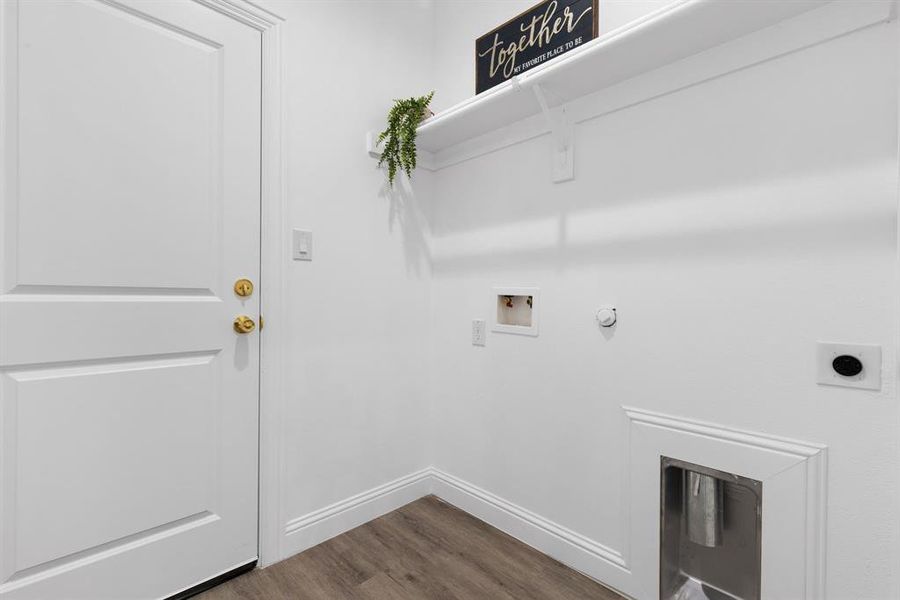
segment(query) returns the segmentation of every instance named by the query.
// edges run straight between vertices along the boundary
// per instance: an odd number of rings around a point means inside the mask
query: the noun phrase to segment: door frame
[[[283,361],[285,345],[285,257],[289,255],[285,228],[286,210],[284,187],[283,136],[284,113],[283,92],[284,69],[282,47],[285,19],[247,0],[192,0],[261,32],[262,79],[261,86],[261,218],[260,310],[267,326],[260,339],[258,542],[259,566],[264,567],[281,560],[284,523],[282,508],[283,456],[283,412],[285,392]]]

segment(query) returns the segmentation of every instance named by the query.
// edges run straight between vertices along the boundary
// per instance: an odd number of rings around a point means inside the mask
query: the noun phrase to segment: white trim
[[[276,28],[284,22],[283,18],[247,0],[194,0],[194,1],[264,33],[269,32],[272,28]]]
[[[437,469],[431,469],[434,480],[433,493],[444,500],[476,516],[485,515],[484,520],[492,525],[496,522],[502,525],[506,522],[507,527],[495,526],[517,537],[508,530],[515,531],[522,527],[533,528],[533,533],[543,536],[551,536],[598,559],[605,561],[617,567],[627,568],[620,552],[595,541],[474,485]],[[510,518],[518,524],[509,527]],[[554,544],[545,542],[545,548]],[[458,506],[453,500],[459,501]]]
[[[434,495],[570,567],[581,572],[614,589],[623,589],[631,577],[621,552],[604,545],[470,483],[437,469],[432,469]]]
[[[17,221],[14,215],[9,214],[11,204],[18,204],[18,158],[16,150],[18,146],[18,94],[6,93],[14,85],[18,87],[18,7],[16,3],[0,0],[0,239],[0,276],[0,292],[5,293],[15,285],[17,278],[14,268],[15,261],[5,260],[10,256],[15,256],[16,228],[11,225]],[[7,581],[16,570],[15,557],[16,546],[14,509],[16,499],[14,486],[0,486],[0,523],[10,524],[0,536],[0,581]],[[0,403],[0,418],[4,423],[0,430],[5,439],[0,457],[0,482],[9,480],[15,468],[15,454],[5,449],[15,447],[15,431],[5,424],[15,420],[15,415],[9,403]]]
[[[798,486],[804,497],[802,509],[805,513],[805,540],[801,547],[789,551],[790,564],[786,567],[792,574],[803,568],[802,582],[792,578],[767,577],[766,547],[771,548],[773,531],[764,515],[763,536],[763,597],[767,595],[766,585],[786,587],[804,591],[789,594],[799,600],[822,600],[826,598],[827,466],[827,446],[742,430],[716,424],[629,407],[622,407],[629,422],[627,437],[629,446],[626,455],[626,467],[629,473],[636,474],[636,460],[641,464],[655,462],[662,454],[762,480],[764,487],[764,505],[772,506],[776,499],[766,492],[766,485],[773,485],[800,468],[803,482]],[[658,525],[647,526],[643,521],[650,514],[659,515],[658,494],[653,500],[655,509],[646,508],[636,516],[634,508],[639,502],[646,503],[647,497],[641,492],[641,499],[631,494],[623,504],[626,540],[640,539],[646,548],[647,540],[658,534]],[[642,561],[635,555],[627,555],[628,562],[635,576],[633,586],[623,588],[637,595],[657,592],[658,584],[639,593],[641,587],[658,576],[658,555],[655,550]],[[643,462],[635,454],[635,432],[640,429],[645,443],[642,452]],[[700,453],[707,460],[697,460],[690,456],[679,456],[672,451],[676,447],[687,453]],[[777,500],[780,506],[786,507],[798,499],[783,496]],[[751,472],[721,464],[720,460],[735,464],[743,463]],[[633,494],[632,476],[624,483]],[[646,446],[647,439],[656,440],[652,446]],[[636,552],[634,542],[628,542],[631,550]],[[781,597],[786,594],[776,592],[770,595]],[[673,433],[678,441],[674,447],[672,437]],[[793,565],[803,565],[795,571]]]
[[[654,552],[654,573],[640,573],[635,570],[626,551],[632,529],[626,529],[624,550],[618,550],[581,534],[480,487],[434,467],[430,467],[293,519],[283,529],[286,556],[301,552],[430,494],[491,525],[541,552],[623,594],[635,597],[653,596],[658,559]],[[625,414],[630,425],[683,434],[692,438],[733,444],[750,452],[764,451],[772,455],[764,468],[779,471],[761,479],[773,481],[795,468],[805,468],[806,494],[805,578],[803,600],[821,600],[825,599],[826,461],[826,446],[762,434],[758,434],[705,422],[680,418],[635,408],[625,408]],[[627,523],[631,519],[628,498],[630,483],[627,479],[623,483]],[[658,531],[658,519],[654,519],[650,529]],[[631,461],[630,451],[625,454],[626,465]],[[650,494],[658,503],[658,493]]]
[[[899,176],[895,188],[895,221],[894,225],[895,235],[900,236],[900,159],[895,164],[895,173]],[[895,303],[900,287],[900,244],[895,244],[895,256],[893,274],[893,282]],[[900,319],[895,317],[893,329],[893,344],[894,358],[900,351]],[[898,363],[896,358],[883,366],[885,378],[897,376],[898,368]],[[892,0],[891,5],[891,20],[896,19],[900,13],[900,0]],[[897,124],[897,141],[895,146],[896,156],[900,157],[900,120]],[[900,35],[895,34],[896,45],[895,54],[895,59],[900,61]],[[895,598],[898,594],[898,586],[896,582],[892,587]],[[892,562],[896,570],[898,556],[895,552]],[[900,115],[900,103],[897,103],[895,114]],[[900,96],[900,87],[896,87],[898,94]],[[895,311],[899,308],[895,305]]]
[[[649,425],[657,427],[745,445],[768,450],[772,450],[801,459],[805,459],[817,456],[827,448],[823,445],[793,440],[792,439],[746,431],[708,422],[673,416],[632,407],[622,407],[631,423]]]
[[[432,470],[428,468],[387,483],[289,521],[284,528],[284,546],[288,556],[305,550],[399,508],[431,493],[432,477]]]
[[[286,316],[286,272],[285,265],[288,255],[286,194],[284,190],[284,167],[283,134],[284,125],[282,39],[283,25],[281,20],[262,32],[262,69],[263,73],[262,122],[263,137],[261,167],[262,229],[261,264],[261,313],[269,326],[261,331],[260,430],[259,559],[261,567],[272,564],[283,558],[280,529],[284,519],[282,508],[284,473],[283,458],[285,382],[284,371]]]
[[[284,71],[282,46],[283,18],[247,0],[193,0],[198,3],[261,32],[262,75],[261,120],[261,266],[260,285],[261,313],[265,318],[266,328],[261,333],[259,455],[259,566],[267,566],[283,558],[281,525],[284,521],[282,508],[283,476],[283,411],[285,390],[283,369],[285,306],[285,259],[288,255],[285,231],[286,197],[284,190],[284,161],[283,140],[284,116],[283,89]]]
[[[485,490],[433,467],[429,467],[289,521],[284,528],[286,557],[298,553],[426,496],[431,494],[569,566],[613,588],[621,586],[630,576],[621,553]]]

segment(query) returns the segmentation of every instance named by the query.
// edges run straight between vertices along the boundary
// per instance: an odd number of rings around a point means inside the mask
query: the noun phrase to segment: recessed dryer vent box
[[[494,291],[494,302],[495,306],[493,328],[494,332],[534,336],[538,336],[539,294],[539,288],[503,287],[496,287]]]

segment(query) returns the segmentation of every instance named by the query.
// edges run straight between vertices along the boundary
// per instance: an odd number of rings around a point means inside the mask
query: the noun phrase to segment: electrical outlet
[[[486,342],[486,325],[485,320],[481,319],[472,320],[472,345],[479,346],[485,346]]]

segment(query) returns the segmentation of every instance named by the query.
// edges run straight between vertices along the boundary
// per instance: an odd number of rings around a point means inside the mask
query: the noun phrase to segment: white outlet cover
[[[472,321],[472,345],[479,346],[486,346],[486,322],[482,319],[476,319]]]
[[[817,380],[818,384],[864,389],[877,390],[881,389],[882,353],[882,346],[839,343],[817,342]],[[832,366],[833,359],[841,355],[850,355],[859,359],[863,365],[863,369],[860,374],[852,377],[843,376],[835,372]]]

